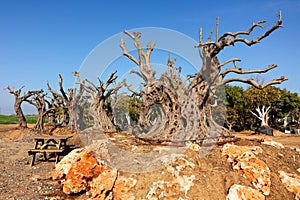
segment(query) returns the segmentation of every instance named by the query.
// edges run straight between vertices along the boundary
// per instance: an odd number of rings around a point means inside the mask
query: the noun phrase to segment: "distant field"
[[[18,119],[16,115],[1,115],[0,113],[0,124],[16,124],[18,123]],[[29,115],[25,116],[27,123],[31,124],[35,124],[37,120],[37,116],[35,115]]]

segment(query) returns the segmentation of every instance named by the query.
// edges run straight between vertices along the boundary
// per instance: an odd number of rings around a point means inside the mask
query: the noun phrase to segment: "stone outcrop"
[[[271,179],[271,173],[269,168],[266,163],[260,160],[256,156],[257,154],[262,153],[261,147],[255,146],[240,146],[228,144],[223,146],[222,153],[222,157],[225,157],[232,165],[234,171],[241,175],[252,183],[254,187],[260,190],[264,195],[270,195]]]
[[[90,154],[84,151],[79,158],[77,158],[76,162],[73,163],[68,171],[65,176],[63,183],[63,190],[65,194],[78,193],[87,190],[89,187],[89,180],[90,180],[98,176],[104,171],[105,171],[107,167],[99,165],[98,161]]]
[[[56,169],[53,178],[59,181],[63,186],[63,192],[67,194],[74,194],[82,192],[87,192],[87,194],[93,198],[99,199],[109,199],[109,196],[113,194],[114,199],[118,200],[125,199],[134,199],[134,196],[129,192],[132,187],[136,184],[136,180],[129,178],[118,176],[118,171],[100,162],[91,154],[85,149],[76,149],[69,154],[61,160],[61,162],[56,165]]]
[[[62,159],[61,160],[60,162],[56,164],[55,169],[55,173],[53,177],[56,180],[62,179],[67,174],[70,169],[72,165],[77,159],[81,157],[84,152],[84,149],[82,148],[78,149],[76,149],[72,151],[66,156]]]
[[[266,137],[262,143],[263,144],[273,146],[279,149],[283,149],[284,147],[284,145],[278,142],[274,141],[271,139],[266,139]]]
[[[251,141],[242,141],[243,146],[228,144],[212,149],[206,149],[198,144],[192,143],[184,147],[184,150],[174,151],[174,146],[157,145],[151,148],[162,157],[157,157],[156,161],[163,162],[162,166],[154,171],[139,172],[135,170],[133,172],[123,171],[111,164],[117,154],[111,154],[106,143],[99,140],[97,144],[95,143],[84,149],[78,149],[74,150],[62,159],[56,166],[56,172],[53,177],[62,184],[63,192],[67,194],[78,194],[87,195],[82,199],[95,199],[100,200],[104,199],[127,200],[188,199],[223,199],[232,200],[271,199],[276,195],[283,195],[285,199],[291,199],[294,193],[299,200],[299,177],[294,174],[287,174],[283,172],[273,172],[272,176],[279,178],[287,189],[286,191],[279,181],[275,180],[275,184],[279,182],[281,191],[272,191],[271,196],[265,197],[270,194],[271,184],[271,173],[269,168],[266,163],[258,158],[259,155],[264,153],[260,146],[249,145],[256,142]],[[272,156],[272,159],[279,154],[280,145],[275,144],[276,149],[273,147],[275,143],[269,140],[271,146],[266,143],[263,147],[268,154],[266,161]],[[299,154],[289,148],[284,148],[282,154],[278,159],[283,159],[286,150],[293,153],[292,162],[296,162]],[[134,149],[139,156],[141,146],[134,148],[134,146],[127,149]],[[127,160],[124,158],[124,165],[128,165]],[[138,162],[135,167],[140,167]],[[135,157],[125,158],[130,159],[137,158]],[[255,143],[259,145],[261,141]],[[271,164],[270,168],[275,168]],[[277,160],[282,163],[282,160]]]
[[[300,176],[298,176],[294,174],[288,173],[283,172],[285,171],[279,171],[279,176],[281,179],[281,181],[285,188],[289,191],[295,194],[295,199],[298,200],[300,199]]]
[[[251,187],[244,186],[242,185],[235,184],[230,187],[228,194],[226,198],[226,200],[265,200],[265,196],[262,194],[261,194],[259,190],[251,188]]]
[[[187,176],[188,175],[183,175],[183,170],[184,172],[187,168],[194,169],[195,165],[195,164],[187,160],[187,158],[183,155],[181,155],[167,165],[162,172],[162,174],[166,175],[168,177],[170,173],[171,178],[172,176],[172,181],[158,180],[160,181],[153,182],[148,193],[147,192],[146,199],[149,200],[154,200],[164,198],[171,198],[175,196],[179,196],[179,198],[183,199],[187,199],[188,197],[188,192],[193,185],[194,185],[193,181],[195,180],[195,175]]]

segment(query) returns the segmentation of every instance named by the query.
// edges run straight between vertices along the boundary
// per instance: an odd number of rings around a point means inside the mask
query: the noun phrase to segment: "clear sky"
[[[47,79],[56,90],[58,73],[63,75],[65,87],[73,87],[74,83],[73,71],[78,71],[82,63],[92,50],[100,43],[125,29],[131,29],[145,27],[161,27],[178,31],[198,41],[198,29],[202,27],[206,36],[214,26],[216,17],[220,15],[220,32],[247,30],[253,22],[263,19],[267,20],[267,28],[276,23],[278,10],[282,11],[284,28],[277,30],[259,44],[249,48],[245,46],[229,49],[220,54],[220,60],[232,57],[239,57],[243,60],[239,65],[248,69],[264,68],[274,63],[280,66],[264,76],[268,80],[285,75],[290,79],[279,87],[300,93],[300,61],[299,39],[300,31],[299,21],[300,11],[300,0],[234,0],[230,1],[218,0],[213,1],[191,0],[181,0],[121,1],[111,0],[107,1],[51,0],[25,0],[0,0],[0,7],[0,100],[0,112],[6,114],[13,113],[13,96],[3,89],[9,85],[18,88],[25,84],[24,91],[36,89],[45,88]],[[34,108],[24,106],[27,113],[34,113]],[[154,42],[156,38],[151,38]]]

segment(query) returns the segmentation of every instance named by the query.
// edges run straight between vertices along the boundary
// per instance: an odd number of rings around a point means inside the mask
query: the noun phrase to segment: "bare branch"
[[[220,73],[220,77],[224,78],[227,74],[233,72],[231,73],[244,74],[261,73],[265,73],[272,69],[276,68],[278,66],[275,64],[273,64],[269,66],[268,67],[263,69],[249,70],[244,70],[241,68],[230,68],[226,69],[222,72]]]
[[[108,86],[116,80],[118,76],[116,76],[116,72],[118,71],[114,70],[116,71],[112,72],[110,76],[104,85],[103,84],[102,90],[105,90],[103,91],[107,90]]]
[[[274,79],[266,83],[261,85],[257,83],[254,79],[235,78],[230,78],[223,81],[220,85],[222,85],[232,82],[241,82],[249,84],[258,89],[262,89],[266,87],[271,85],[280,84],[284,81],[289,80],[284,76],[279,77],[281,78],[275,79]]]
[[[214,31],[213,27],[212,29],[209,36],[207,41],[210,42],[212,37],[212,35]]]
[[[233,62],[234,66],[236,66],[235,63],[235,62],[239,62],[242,60],[239,58],[233,58],[231,59],[226,61],[218,65],[218,67],[219,69],[227,64],[231,62]]]
[[[123,80],[123,81],[115,85],[114,86],[113,88],[108,90],[105,96],[105,100],[106,99],[110,96],[115,93],[122,87],[125,85],[125,81],[127,80]]]
[[[132,87],[132,85],[128,85],[125,79],[124,84],[124,86],[131,92],[136,96],[142,96],[141,92],[136,92]]]
[[[204,47],[209,49],[208,52],[209,52],[211,57],[215,56],[222,50],[227,46],[233,45],[237,42],[241,42],[249,46],[253,46],[252,45],[260,42],[260,41],[268,36],[277,29],[282,27],[282,16],[280,11],[278,15],[279,18],[276,23],[275,25],[274,25],[269,29],[261,35],[256,38],[252,40],[249,40],[245,38],[239,37],[237,36],[244,35],[250,35],[255,28],[258,27],[264,28],[266,26],[262,25],[267,21],[263,20],[255,23],[247,30],[249,31],[241,31],[233,33],[231,32],[227,32],[222,35],[219,39],[214,42],[210,41],[212,33],[211,31],[210,36],[208,40],[204,44],[201,40],[200,43],[195,47]]]
[[[256,27],[264,28],[266,27],[262,24],[266,23],[266,20],[263,20],[259,21],[255,23],[253,23],[251,27],[250,27],[248,31],[241,31],[233,33],[231,32],[227,32],[222,35],[218,40],[219,42],[226,38],[226,37],[230,36],[234,38],[235,38],[240,35],[250,35],[251,33]]]
[[[139,66],[141,76],[147,83],[147,81],[151,81],[153,80],[155,75],[155,71],[151,68],[150,62],[151,52],[153,51],[155,44],[150,41],[148,42],[147,47],[147,51],[144,51],[141,45],[140,39],[141,35],[141,33],[137,32],[135,32],[132,34],[125,30],[124,29],[124,33],[134,40],[134,44],[136,48],[138,51],[138,59],[129,53],[128,52],[125,46],[125,43],[123,39],[121,39],[121,42],[120,47],[122,48],[124,56],[125,55],[126,56],[136,64]]]
[[[51,92],[54,98],[54,99],[58,99],[59,98],[63,99],[63,97],[53,89],[52,88],[47,80],[48,91],[49,90]]]
[[[203,42],[203,33],[202,26],[199,30],[199,42],[202,46]]]
[[[60,73],[59,75],[59,83],[60,91],[62,95],[65,100],[65,101],[69,101],[69,99],[65,92],[63,88],[63,84],[62,86],[63,82],[63,79]]]
[[[136,74],[144,80],[146,81],[147,79],[143,74],[133,69],[129,72],[132,73]]]
[[[125,45],[124,39],[121,39],[120,42],[121,43],[120,46],[123,52],[123,56],[124,55],[130,59],[131,60],[138,65],[139,65],[139,61],[133,56],[129,53],[128,52]]]
[[[218,38],[219,26],[220,17],[218,16],[216,20],[216,41],[218,41]]]

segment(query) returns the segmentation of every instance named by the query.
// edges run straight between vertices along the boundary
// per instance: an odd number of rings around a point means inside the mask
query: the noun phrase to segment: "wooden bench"
[[[44,155],[45,160],[49,160],[47,158],[47,153],[55,153],[56,160],[56,164],[59,160],[60,155],[68,149],[66,144],[68,139],[72,137],[73,136],[40,136],[34,138],[35,145],[33,149],[26,149],[25,151],[29,152],[28,153],[28,155],[32,155],[33,156],[32,159],[31,166],[33,166],[35,161],[36,155],[38,153],[43,153]]]
[[[32,154],[33,158],[32,156],[31,166],[33,166],[35,161],[36,155],[38,153],[43,153],[44,155],[45,160],[48,160],[47,155],[47,153],[55,153],[55,158],[56,158],[55,162],[58,163],[60,155],[60,154],[64,152],[64,150],[62,149],[28,149],[24,150],[27,151],[29,156],[31,156]]]

